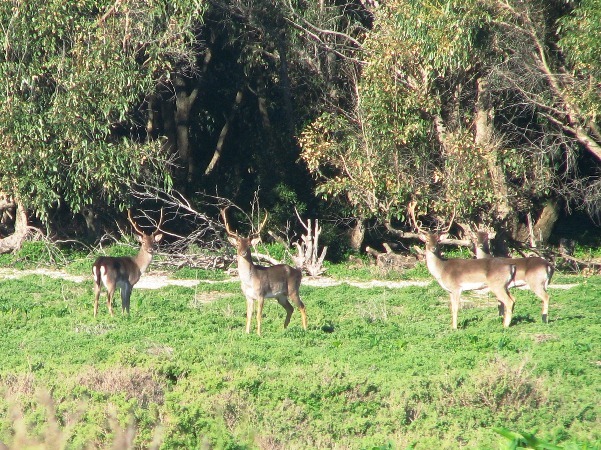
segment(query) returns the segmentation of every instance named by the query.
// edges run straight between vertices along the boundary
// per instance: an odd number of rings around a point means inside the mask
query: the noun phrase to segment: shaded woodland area
[[[47,237],[93,243],[125,222],[127,208],[152,212],[169,207],[166,230],[202,245],[210,238],[198,230],[219,229],[219,198],[238,205],[240,227],[249,227],[257,209],[269,211],[268,227],[290,242],[298,241],[305,220],[320,219],[323,244],[330,247],[331,256],[392,240],[414,237],[406,206],[416,201],[418,214],[430,228],[454,219],[457,242],[467,242],[469,230],[485,229],[496,232],[498,245],[539,245],[560,237],[595,237],[601,210],[601,136],[599,115],[601,98],[601,10],[595,0],[516,1],[512,0],[423,1],[419,0],[270,1],[189,0],[31,1],[4,1],[0,6],[0,214],[0,252],[14,251],[33,227]]]

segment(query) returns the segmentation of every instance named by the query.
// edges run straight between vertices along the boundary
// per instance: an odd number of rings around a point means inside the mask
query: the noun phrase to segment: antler
[[[128,209],[128,219],[132,225],[135,232],[141,235],[143,235],[145,234],[134,221],[131,215],[131,211],[132,210]]]
[[[257,231],[253,233],[253,236],[259,236],[262,230],[268,219],[268,213],[269,212],[265,211],[265,216]]]
[[[423,229],[420,225],[421,222],[420,222],[416,220],[415,211],[415,207],[417,206],[417,202],[413,199],[409,204],[407,210],[408,208],[409,217],[410,217],[414,227],[420,233],[426,234],[427,230]]]
[[[444,231],[443,230],[442,234],[448,233],[453,225],[456,213],[456,208],[454,205],[453,209],[453,213],[451,217],[451,219],[448,225]]]
[[[428,231],[421,227],[421,222],[417,220],[415,214],[415,209],[418,203],[413,199],[409,204],[407,209],[412,222],[417,231],[421,233],[427,233]],[[451,219],[449,223],[444,230],[440,231],[440,227],[437,227],[440,234],[448,233],[451,228],[453,224],[456,213],[456,209],[454,206],[453,213]]]
[[[141,228],[136,224],[132,217],[130,208],[129,210],[128,208],[128,219],[136,233],[140,235],[145,235],[145,234]],[[153,235],[160,231],[160,228],[163,223],[163,208],[161,208],[160,213],[160,218],[155,231]]]
[[[160,212],[160,216],[159,221],[157,225],[155,233],[161,230],[160,229],[160,228],[163,223],[163,208],[161,208]]]
[[[226,206],[225,208],[220,209],[220,212],[223,219],[225,228],[228,235],[238,238],[238,234],[235,232],[231,231],[227,218],[226,211],[229,207],[230,206]]]

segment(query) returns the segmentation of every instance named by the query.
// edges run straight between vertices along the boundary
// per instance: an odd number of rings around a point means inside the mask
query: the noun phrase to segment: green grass
[[[424,287],[358,289],[347,284],[325,288],[302,286],[300,291],[307,308],[310,329],[302,331],[298,312],[294,313],[289,329],[283,330],[284,311],[273,298],[266,301],[262,337],[244,334],[246,304],[236,282],[201,283],[195,288],[169,287],[156,290],[133,289],[131,316],[123,318],[117,301],[115,317],[109,317],[103,296],[97,320],[92,317],[92,283],[76,283],[39,276],[0,280],[0,392],[0,440],[14,449],[33,448],[43,442],[47,448],[109,448],[122,441],[120,448],[152,448],[155,442],[165,449],[198,448],[256,449],[379,448],[403,449],[510,448],[498,430],[509,436],[534,436],[543,442],[574,448],[601,448],[601,279],[560,275],[561,282],[580,284],[569,290],[551,290],[550,324],[541,324],[539,301],[528,291],[515,291],[517,302],[512,327],[503,330],[492,298],[465,295],[457,332],[451,330],[447,295],[433,282]],[[219,280],[219,275],[195,272],[189,278]],[[575,447],[585,441],[590,447]]]

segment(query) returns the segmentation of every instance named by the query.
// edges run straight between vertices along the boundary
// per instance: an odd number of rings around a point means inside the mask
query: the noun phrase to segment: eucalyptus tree
[[[594,2],[485,0],[451,1],[392,0],[375,9],[375,24],[364,45],[366,63],[357,86],[354,111],[349,115],[325,114],[306,128],[302,137],[303,157],[321,181],[320,192],[329,195],[346,195],[362,214],[376,217],[388,224],[394,219],[404,219],[406,206],[412,198],[435,219],[455,217],[459,222],[489,223],[518,237],[530,215],[543,234],[552,226],[560,201],[569,207],[587,204],[592,212],[599,203],[596,189],[599,172],[597,119],[594,113],[599,97],[598,61],[587,45],[593,44],[600,9],[594,9]]]
[[[0,190],[9,193],[43,220],[47,220],[50,210],[64,204],[75,214],[91,204],[103,204],[121,208],[126,204],[129,186],[139,181],[165,186],[170,184],[168,155],[164,153],[159,142],[146,139],[146,115],[141,113],[142,106],[161,80],[168,80],[180,70],[194,70],[200,45],[193,32],[195,24],[201,23],[204,6],[203,1],[197,1],[79,0],[70,2],[21,0],[1,2],[0,7],[0,31],[3,45],[0,57]]]
[[[206,56],[200,64],[201,74],[196,80],[189,79],[188,93],[197,85],[200,89],[190,121],[191,151],[195,166],[193,180],[195,190],[206,190],[212,193],[217,185],[220,195],[229,197],[239,204],[248,204],[258,186],[263,204],[272,208],[271,220],[285,223],[294,213],[295,206],[302,210],[307,203],[314,201],[310,176],[302,163],[298,161],[299,149],[295,137],[304,124],[326,109],[346,107],[350,99],[346,70],[360,46],[356,37],[364,32],[370,16],[362,6],[329,1],[309,2],[259,0],[251,3],[239,0],[213,0],[204,16],[205,20],[198,32],[205,44],[209,63],[205,66]]]

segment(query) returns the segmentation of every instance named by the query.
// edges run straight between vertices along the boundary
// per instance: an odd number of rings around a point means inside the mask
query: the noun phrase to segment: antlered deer
[[[528,257],[524,258],[494,258],[496,260],[516,265],[516,273],[514,279],[509,287],[515,287],[526,286],[536,295],[542,300],[542,322],[547,324],[548,320],[549,296],[547,289],[554,272],[554,267],[550,262],[540,257]],[[493,258],[489,251],[489,239],[487,233],[481,231],[474,235],[474,245],[476,249],[476,257],[479,259],[486,259]],[[504,305],[500,302],[499,309],[500,316],[504,313]]]
[[[232,231],[229,226],[225,208],[221,212],[230,243],[236,247],[239,278],[241,282],[241,288],[247,300],[246,333],[250,333],[252,316],[254,308],[254,302],[257,301],[257,334],[261,336],[261,323],[264,298],[276,298],[281,306],[286,309],[286,317],[284,323],[284,329],[288,326],[294,309],[289,300],[293,302],[300,311],[303,329],[307,330],[307,320],[305,306],[300,298],[299,289],[302,277],[301,270],[282,264],[266,267],[254,264],[252,260],[250,247],[256,245],[260,240],[259,234],[266,221],[267,215],[260,226],[257,232],[248,237],[243,237]]]
[[[510,295],[508,288],[515,274],[515,265],[506,263],[492,259],[443,259],[439,252],[439,241],[446,237],[445,233],[441,234],[425,231],[418,225],[414,210],[416,205],[413,201],[409,207],[409,214],[419,234],[421,240],[425,242],[426,263],[429,271],[443,289],[450,293],[450,298],[453,330],[457,328],[457,319],[462,291],[476,290],[488,287],[497,299],[505,305],[503,325],[508,328],[511,321],[514,302],[514,298]]]
[[[97,316],[99,299],[103,283],[107,291],[107,306],[112,317],[112,301],[115,290],[120,289],[122,304],[122,313],[130,313],[130,298],[133,288],[150,264],[157,245],[163,235],[159,232],[163,217],[163,212],[161,208],[161,215],[155,232],[148,234],[144,233],[136,224],[128,210],[128,218],[138,236],[141,246],[138,254],[134,257],[98,257],[92,268],[94,279],[94,291],[95,295],[94,308],[94,317]]]

